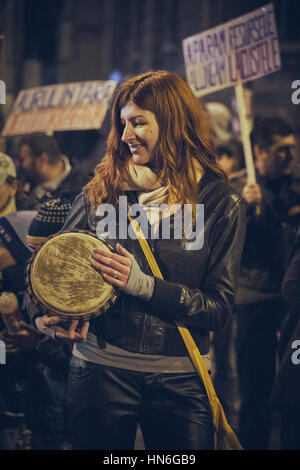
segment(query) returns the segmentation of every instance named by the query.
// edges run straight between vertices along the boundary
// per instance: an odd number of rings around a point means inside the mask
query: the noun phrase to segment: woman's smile
[[[123,128],[122,141],[129,146],[128,147],[136,164],[146,164],[152,159],[155,147],[157,143],[159,134],[159,128],[154,113],[139,107],[130,101],[121,110],[120,117]]]

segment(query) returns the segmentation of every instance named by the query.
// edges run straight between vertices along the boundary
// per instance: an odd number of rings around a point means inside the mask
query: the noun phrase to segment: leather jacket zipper
[[[150,321],[150,317],[149,314],[145,314],[145,318],[144,319],[142,332],[140,341],[139,348],[142,352],[146,352],[147,350],[147,348],[144,342],[145,336],[145,334],[148,329]]]

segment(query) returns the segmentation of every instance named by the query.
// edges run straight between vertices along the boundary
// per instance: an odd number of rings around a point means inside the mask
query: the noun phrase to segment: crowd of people
[[[300,367],[291,360],[293,340],[300,340],[299,294],[300,198],[300,169],[297,163],[295,130],[281,117],[255,117],[251,137],[257,183],[248,184],[241,143],[230,128],[231,116],[221,103],[200,104],[182,78],[170,72],[160,71],[146,73],[129,79],[119,87],[111,112],[111,128],[105,153],[92,178],[63,154],[55,138],[39,132],[20,138],[15,158],[0,152],[0,254],[1,292],[11,292],[16,295],[22,316],[18,332],[8,334],[4,322],[0,320],[0,338],[6,345],[7,363],[0,366],[0,449],[133,449],[138,422],[147,449],[213,449],[212,421],[206,393],[181,341],[174,322],[180,320],[189,328],[210,373],[228,418],[244,449],[269,449],[273,410],[280,414],[280,444],[282,449],[300,449],[300,435],[297,429],[300,412]],[[95,208],[105,201],[117,206],[121,194],[145,206],[148,223],[160,225],[152,204],[204,204],[204,246],[198,250],[185,250],[182,240],[165,240],[160,236],[149,242],[164,275],[164,280],[154,278],[136,239],[112,240],[117,252],[109,256],[96,251],[93,258],[93,268],[121,292],[120,299],[108,313],[84,324],[80,332],[57,333],[54,319],[34,310],[26,293],[25,270],[30,256],[47,237],[65,229],[81,229],[95,232]]]

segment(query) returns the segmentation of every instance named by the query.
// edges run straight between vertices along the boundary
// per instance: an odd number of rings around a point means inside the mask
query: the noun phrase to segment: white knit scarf
[[[157,206],[168,202],[169,194],[169,190],[168,185],[162,186],[157,175],[148,167],[144,165],[137,165],[130,158],[127,169],[127,177],[124,181],[122,188],[124,190],[133,190],[138,192],[138,203],[146,208],[147,216],[150,224],[158,223],[161,217],[166,217],[170,215],[170,210],[166,209],[164,214]],[[197,159],[193,158],[193,162],[196,173],[197,184],[201,178],[203,171],[201,166]]]

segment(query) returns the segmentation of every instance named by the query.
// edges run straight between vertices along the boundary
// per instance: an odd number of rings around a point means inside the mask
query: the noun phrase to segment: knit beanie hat
[[[55,199],[51,199],[43,203],[38,210],[37,214],[29,226],[27,237],[27,243],[31,248],[35,248],[50,236],[60,231],[63,226],[71,207],[71,194],[67,191],[62,191],[59,198]]]

